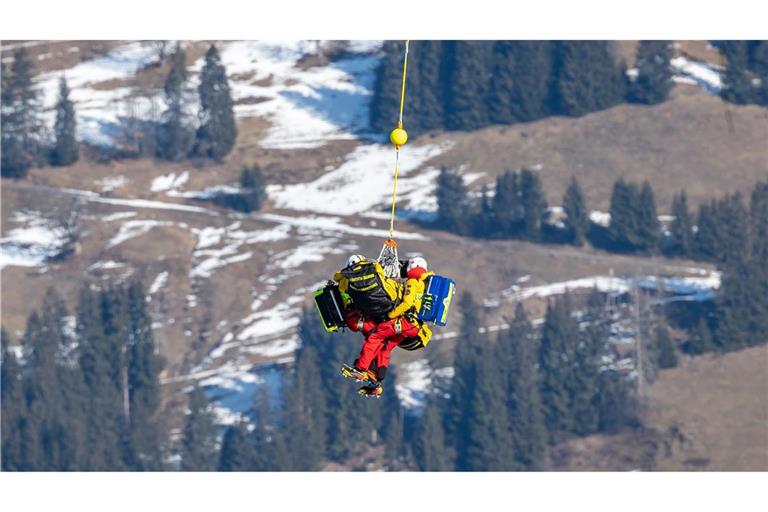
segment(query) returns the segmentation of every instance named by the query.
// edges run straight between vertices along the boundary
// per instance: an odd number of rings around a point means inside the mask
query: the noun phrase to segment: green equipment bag
[[[343,302],[342,296],[336,283],[331,283],[314,293],[314,299],[316,307],[324,327],[327,332],[335,332],[345,326]]]

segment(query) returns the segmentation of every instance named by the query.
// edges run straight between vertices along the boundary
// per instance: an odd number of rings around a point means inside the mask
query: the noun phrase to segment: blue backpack
[[[442,327],[446,325],[448,312],[452,298],[455,293],[456,285],[454,281],[446,277],[437,275],[433,275],[427,278],[425,285],[425,291],[422,300],[422,305],[417,315],[418,319],[424,322],[431,322]]]

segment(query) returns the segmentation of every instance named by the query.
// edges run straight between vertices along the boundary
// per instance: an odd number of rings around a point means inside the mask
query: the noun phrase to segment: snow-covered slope
[[[91,190],[57,189],[55,194],[70,197],[91,213],[93,222],[84,236],[86,243],[101,235],[100,245],[83,264],[81,271],[126,273],[141,267],[157,333],[171,332],[189,346],[196,320],[208,307],[213,311],[207,344],[186,374],[168,375],[167,383],[200,381],[216,401],[221,423],[232,422],[251,405],[253,390],[276,380],[274,363],[289,362],[299,340],[295,329],[311,291],[330,275],[322,274],[350,253],[380,247],[380,241],[388,237],[389,203],[396,154],[390,145],[375,143],[381,135],[369,133],[368,110],[381,48],[380,41],[356,41],[335,54],[329,44],[315,41],[226,41],[216,43],[228,73],[237,116],[241,124],[255,117],[267,126],[256,144],[259,151],[315,150],[334,140],[352,140],[348,152],[309,179],[297,178],[268,188],[269,211],[245,216],[202,203],[216,193],[237,191],[233,181],[197,182],[199,168],[175,166],[146,177],[126,163],[117,175],[97,177]],[[161,92],[142,94],[133,84],[134,77],[156,59],[154,47],[138,42],[125,42],[106,53],[61,71],[44,73],[37,78],[50,125],[60,77],[67,77],[77,109],[79,138],[94,145],[111,145],[120,139],[120,126],[127,116],[149,119],[165,108]],[[415,140],[401,151],[398,219],[426,218],[436,210],[434,187],[439,171],[433,161],[451,149],[451,144]],[[37,212],[16,212],[0,242],[0,267],[41,267],[61,249],[64,233],[56,224]],[[519,277],[499,278],[484,300],[488,311],[519,301],[597,287],[605,292],[623,293],[632,285],[631,277],[584,273],[569,279]],[[399,370],[398,393],[406,407],[418,410],[429,392],[451,378],[452,367],[433,368],[423,359],[404,364]],[[645,289],[663,289],[682,300],[707,300],[719,285],[718,273],[698,277],[657,279],[651,276],[635,281]],[[678,56],[671,61],[679,81],[695,83],[715,94],[719,89],[721,68]],[[397,239],[428,251],[437,237],[409,224],[398,224]],[[174,257],[157,256],[142,248],[147,239],[180,250]],[[189,63],[191,96],[205,60],[200,56]],[[594,210],[591,220],[607,226],[608,214]],[[481,169],[462,173],[467,183],[483,175]],[[204,304],[219,284],[217,305]],[[486,329],[492,333],[507,327],[500,320]],[[440,331],[435,339],[450,339],[454,331]],[[238,302],[230,299],[238,294],[248,297]],[[453,250],[464,250],[452,239]],[[236,288],[246,281],[246,291]]]

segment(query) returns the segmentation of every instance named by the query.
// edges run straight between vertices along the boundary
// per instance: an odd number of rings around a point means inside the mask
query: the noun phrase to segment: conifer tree
[[[433,398],[427,402],[420,422],[414,443],[414,455],[417,466],[422,471],[446,471],[450,469],[445,437],[443,428],[437,404]]]
[[[611,219],[608,231],[610,237],[617,249],[627,251],[649,251],[657,246],[659,235],[659,225],[653,191],[646,181],[640,189],[635,183],[628,183],[621,178],[614,183],[611,199],[610,208]]]
[[[69,470],[78,468],[83,448],[83,439],[78,438],[83,430],[77,422],[82,421],[79,407],[79,395],[67,396],[67,392],[82,393],[82,389],[72,387],[71,376],[65,356],[69,350],[71,341],[66,331],[65,320],[67,313],[61,297],[53,289],[49,289],[44,298],[41,314],[31,313],[23,343],[29,350],[28,373],[25,379],[26,417],[35,436],[33,440],[38,446],[33,452],[35,456],[27,460],[29,470]]]
[[[568,383],[570,395],[571,408],[573,412],[573,432],[577,435],[588,435],[596,431],[599,421],[599,412],[595,405],[602,356],[606,355],[609,341],[610,329],[610,320],[606,317],[603,297],[594,289],[587,299],[587,314],[581,319],[587,323],[586,327],[579,333],[574,352],[573,374]]]
[[[188,414],[185,419],[181,451],[181,469],[187,471],[212,471],[216,469],[219,455],[216,444],[217,431],[213,415],[203,389],[196,385],[189,394]]]
[[[701,318],[694,328],[689,333],[689,338],[687,342],[684,346],[686,352],[693,355],[697,355],[712,351],[716,349],[712,337],[711,331],[704,318]]]
[[[406,457],[405,430],[405,412],[400,402],[397,392],[397,367],[390,367],[386,374],[386,378],[383,383],[384,393],[381,402],[381,422],[379,426],[379,432],[385,446],[385,456],[390,468],[400,468]]]
[[[249,211],[259,210],[266,196],[266,184],[264,176],[261,169],[255,165],[250,167],[246,166],[242,169],[240,176],[240,186],[246,199]]]
[[[657,364],[659,368],[666,369],[676,367],[678,363],[674,345],[665,326],[659,325],[656,331],[655,341],[657,346],[658,358]]]
[[[755,267],[749,261],[737,260],[724,265],[720,288],[716,301],[716,325],[714,341],[721,350],[734,350],[753,345],[761,340],[766,333],[760,333],[757,327],[760,323],[766,321],[758,316],[761,312],[760,304],[766,300],[758,294],[765,289],[765,286],[757,283],[752,279],[760,277],[751,270]],[[708,346],[705,334],[701,326],[691,344],[694,349]]]
[[[539,378],[536,368],[537,349],[535,336],[522,304],[518,303],[510,329],[499,336],[497,347],[497,359],[506,371],[505,394],[507,398],[507,407],[509,431],[513,448],[513,458],[519,469],[532,470],[540,467],[546,455],[547,434],[542,415],[542,407],[539,392]]]
[[[697,228],[694,239],[694,254],[696,258],[711,261],[719,261],[722,248],[720,244],[716,218],[717,206],[717,201],[713,199],[708,203],[703,203],[699,205],[696,222]]]
[[[391,467],[397,467],[397,464],[404,458],[404,412],[398,410],[386,415],[383,424],[382,433],[384,438],[385,452],[385,456]],[[388,378],[383,384],[391,388],[389,394],[390,398],[395,392],[392,380]]]
[[[194,139],[194,134],[187,116],[185,94],[187,78],[186,63],[186,53],[178,44],[171,56],[171,67],[166,79],[164,86],[165,102],[167,107],[162,116],[162,121],[158,128],[157,143],[158,157],[168,160],[176,161],[186,156],[190,150]]]
[[[514,118],[518,121],[534,121],[550,114],[552,109],[549,101],[553,62],[553,43],[549,41],[510,41],[514,54],[514,82],[511,92],[511,107]]]
[[[637,75],[629,87],[628,96],[631,102],[651,105],[666,101],[672,88],[672,72],[670,64],[672,53],[670,41],[649,40],[639,42],[636,59]]]
[[[768,271],[768,181],[760,182],[756,184],[752,192],[750,200],[750,226],[751,238],[752,258],[758,262],[762,263],[762,272]]]
[[[501,369],[487,342],[480,346],[476,365],[475,380],[470,397],[468,413],[466,445],[466,455],[463,465],[457,467],[458,470],[483,471],[507,471],[521,468],[514,458],[514,448],[509,433],[508,415],[503,414],[506,404],[503,385],[497,378]]]
[[[461,323],[460,338],[463,343],[457,343],[455,348],[454,363],[455,374],[451,386],[451,393],[446,425],[449,443],[456,447],[456,470],[465,470],[468,466],[469,417],[467,413],[471,407],[474,389],[477,384],[477,370],[484,338],[478,331],[480,324],[478,316],[478,309],[473,297],[469,292],[463,292],[459,299],[459,307],[461,315]]]
[[[525,209],[521,197],[521,187],[519,174],[512,171],[506,171],[497,177],[495,192],[491,205],[493,222],[492,226],[488,231],[498,235],[503,238],[518,236],[523,228]]]
[[[725,197],[718,202],[717,221],[719,228],[722,251],[722,261],[727,264],[739,264],[748,259],[749,251],[749,212],[744,202],[743,197],[739,191]]]
[[[563,198],[563,208],[566,216],[565,223],[570,235],[572,243],[577,246],[583,245],[586,234],[589,227],[589,215],[581,188],[575,176],[572,176],[571,180]]]
[[[764,40],[760,41],[751,41],[750,58],[750,68],[760,82],[756,95],[756,103],[764,106],[768,106],[768,41]]]
[[[225,69],[217,49],[212,45],[206,53],[204,66],[201,72],[200,83],[198,90],[200,98],[200,125],[197,131],[195,153],[216,160],[222,160],[234,147],[237,135],[232,99]]]
[[[385,41],[382,50],[384,55],[377,69],[372,100],[370,104],[370,113],[371,127],[375,130],[385,133],[393,129],[397,122],[399,109],[402,73],[403,46],[401,42],[391,41]],[[411,122],[418,127],[420,120],[409,111],[403,115],[407,115],[407,129],[411,131]],[[412,80],[408,79],[406,86],[409,100],[414,89]],[[433,88],[437,84],[421,82],[421,88]]]
[[[639,242],[637,246],[640,250],[652,251],[658,244],[660,228],[658,218],[653,190],[647,180],[642,185],[639,197],[639,229],[637,235]]]
[[[748,68],[749,63],[748,46],[746,41],[723,41],[720,48],[726,59],[726,67],[723,79],[723,86],[720,93],[723,99],[732,103],[739,104],[746,104],[755,102],[756,96],[756,91],[752,84]]]
[[[2,152],[0,166],[0,174],[5,177],[24,178],[31,167],[37,164],[41,156],[41,147],[42,125],[39,114],[40,108],[37,91],[33,83],[33,65],[24,48],[19,48],[14,52],[10,72],[3,67],[2,92]]]
[[[690,256],[692,251],[693,241],[693,228],[690,213],[687,202],[687,197],[685,191],[681,191],[680,193],[675,195],[673,199],[671,215],[674,217],[669,229],[670,233],[670,241],[667,252],[669,255],[686,256]]]
[[[126,370],[130,410],[129,418],[132,443],[137,456],[137,469],[158,470],[162,464],[161,444],[164,438],[156,419],[155,414],[159,406],[160,396],[159,374],[162,369],[163,361],[156,353],[150,318],[146,310],[146,295],[140,282],[134,281],[121,291],[124,296],[123,300],[126,305],[126,319],[128,323],[127,337],[122,341],[125,345],[126,357]]]
[[[281,471],[289,469],[291,462],[289,458],[288,449],[283,435],[283,431],[280,427],[278,415],[272,403],[268,390],[264,386],[255,393],[254,406],[255,423],[252,438],[255,452],[254,471]]]
[[[754,300],[752,308],[752,339],[755,344],[768,339],[768,181],[756,183],[751,195],[750,206],[750,236],[751,253],[749,271],[743,278],[749,279],[751,286],[751,296]]]
[[[527,169],[523,169],[520,174],[520,180],[521,200],[524,212],[523,219],[523,233],[524,237],[530,240],[538,240],[540,236],[541,226],[541,222],[547,203],[539,175],[533,171]]]
[[[241,422],[227,428],[223,437],[218,467],[218,471],[253,471],[255,468],[256,452],[245,423]]]
[[[538,359],[541,376],[541,399],[543,406],[543,414],[550,442],[557,442],[573,431],[574,421],[568,385],[572,377],[575,358],[575,341],[579,337],[577,321],[571,316],[572,309],[570,295],[565,295],[549,303],[542,328]]]
[[[557,113],[572,116],[579,116],[616,105],[624,100],[626,84],[621,68],[615,64],[609,41],[557,41],[555,51],[554,102],[557,106]]]
[[[449,42],[424,40],[409,46],[409,65],[406,88],[406,105],[405,120],[409,133],[417,135],[426,131],[443,128],[444,122],[444,112],[447,90],[444,46],[451,46]],[[385,130],[393,128],[396,120],[399,107],[399,95],[395,101],[396,105],[389,112],[385,112],[386,126]],[[403,69],[401,64],[391,71],[398,74],[389,87],[398,92],[400,91],[400,79],[399,72]],[[398,58],[402,61],[402,46],[400,42],[396,47]]]
[[[615,433],[625,426],[636,423],[635,401],[632,395],[631,385],[622,374],[615,370],[610,369],[599,373],[596,401],[598,412],[598,431],[602,433]]]
[[[437,221],[440,226],[455,233],[463,234],[467,225],[468,214],[467,210],[468,202],[468,192],[461,176],[457,173],[449,171],[443,167],[438,177],[436,194],[438,207]]]
[[[487,125],[489,121],[487,106],[485,99],[488,93],[490,74],[489,65],[492,47],[492,41],[455,41],[450,68],[450,77],[446,113],[446,127],[451,130],[474,130]]]
[[[3,327],[0,331],[0,404],[2,408],[0,416],[0,431],[2,435],[0,451],[2,462],[0,466],[3,471],[16,471],[28,469],[25,459],[25,433],[27,420],[26,408],[20,364],[15,355],[11,350],[11,341],[6,331]]]
[[[472,218],[471,235],[479,237],[486,237],[493,236],[497,231],[497,227],[495,223],[495,218],[487,184],[481,187],[481,194],[479,211],[476,212]]]
[[[76,330],[78,342],[78,358],[89,399],[86,403],[86,440],[88,449],[85,467],[90,470],[120,470],[125,468],[123,448],[127,442],[127,423],[123,410],[124,397],[121,374],[122,347],[117,343],[114,324],[112,320],[114,302],[107,292],[96,293],[84,287],[79,296],[76,319]]]
[[[493,48],[492,59],[493,66],[488,97],[488,112],[490,122],[498,124],[510,124],[517,121],[514,110],[516,99],[514,95],[518,77],[516,70],[515,41],[496,41]]]
[[[73,103],[69,98],[70,92],[66,80],[63,76],[60,81],[59,94],[56,110],[56,118],[54,130],[55,142],[51,158],[52,165],[65,166],[70,165],[79,159],[79,149],[76,137],[76,117]]]
[[[315,347],[305,344],[297,351],[296,360],[296,370],[293,376],[293,383],[288,393],[286,410],[288,451],[292,458],[292,469],[302,471],[308,471],[317,470],[325,455],[326,443],[326,431],[328,427],[326,421],[326,399],[318,368],[319,363]]]

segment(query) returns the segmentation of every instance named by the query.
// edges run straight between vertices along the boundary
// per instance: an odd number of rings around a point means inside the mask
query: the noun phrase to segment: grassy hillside
[[[611,436],[598,435],[571,441],[554,449],[554,466],[565,470],[635,470],[639,469],[667,471],[768,471],[768,346],[764,345],[722,355],[711,355],[684,360],[680,367],[661,371],[646,404],[647,427]]]
[[[736,106],[724,103],[719,98],[684,85],[676,86],[672,99],[652,107],[623,105],[575,119],[551,118],[531,123],[489,128],[466,134],[437,134],[434,139],[455,141],[453,148],[433,163],[454,168],[462,166],[472,172],[485,172],[490,176],[482,181],[490,183],[493,176],[508,169],[539,168],[550,204],[559,204],[571,174],[581,181],[589,207],[607,211],[613,182],[620,177],[633,180],[649,180],[653,186],[660,211],[668,211],[674,194],[685,188],[691,205],[706,200],[726,191],[748,191],[757,180],[768,178],[768,147],[763,142],[768,139],[768,112],[759,106]]]
[[[25,181],[2,180],[2,236],[30,226],[30,218],[56,232],[68,212],[77,211],[80,242],[77,252],[62,260],[2,268],[2,324],[17,338],[50,285],[58,289],[72,310],[81,286],[101,287],[130,278],[140,278],[147,289],[155,338],[167,364],[163,376],[172,424],[179,425],[185,405],[183,391],[188,383],[214,377],[234,381],[260,364],[289,361],[296,344],[295,326],[302,308],[311,304],[311,291],[334,272],[352,251],[377,256],[388,228],[387,206],[394,152],[377,146],[359,134],[336,133],[325,143],[296,148],[264,143],[284,121],[271,113],[239,115],[237,145],[222,163],[194,160],[171,164],[148,158],[96,161],[97,152],[87,149],[81,161],[67,168],[34,168]],[[733,190],[745,191],[768,174],[768,109],[724,104],[719,98],[691,85],[677,85],[669,102],[649,107],[624,105],[578,118],[551,118],[525,124],[491,127],[469,133],[431,133],[408,143],[402,155],[416,163],[403,175],[401,208],[420,212],[433,201],[435,170],[444,165],[477,176],[471,187],[490,182],[503,170],[529,167],[540,171],[550,204],[557,205],[572,174],[579,178],[590,209],[607,210],[614,179],[650,180],[661,213],[667,213],[673,193],[685,188],[691,205]],[[558,449],[553,460],[561,468],[613,468],[630,469],[649,465],[647,446],[656,450],[672,432],[683,432],[687,447],[663,456],[653,451],[653,468],[766,469],[765,436],[766,352],[764,347],[715,358],[698,358],[662,374],[654,386],[649,428],[643,432],[581,439]],[[425,254],[434,270],[456,279],[460,291],[471,291],[482,306],[482,325],[500,329],[521,300],[533,319],[542,318],[549,298],[575,280],[652,276],[697,279],[716,276],[713,265],[669,258],[610,254],[590,248],[464,238],[411,223],[404,216],[396,223],[401,256]],[[218,186],[236,184],[242,165],[259,165],[272,187],[263,210],[245,216],[188,196]],[[333,67],[332,58],[304,56],[284,76],[239,75],[230,78],[249,93],[237,98],[239,106],[276,101],[289,93],[279,89],[271,100],[255,93],[274,84],[293,86]],[[118,42],[29,45],[42,71],[59,71],[109,52]],[[428,351],[393,354],[395,366],[427,357],[434,369],[450,366],[459,324],[456,310],[448,327],[439,332]],[[134,75],[92,85],[95,90],[113,91],[133,83],[137,88],[157,86],[165,72],[163,66],[146,66]],[[713,50],[701,42],[683,42],[680,50],[702,59],[713,59]],[[333,110],[319,102],[296,107],[315,114]],[[184,177],[182,185],[169,189],[156,186],[159,180]],[[206,44],[190,45],[189,64],[201,56]],[[634,42],[620,44],[621,56],[630,56]],[[261,54],[246,65],[259,67]],[[336,79],[343,89],[352,78]],[[624,449],[636,441],[638,452]],[[368,202],[353,208],[361,195]]]

